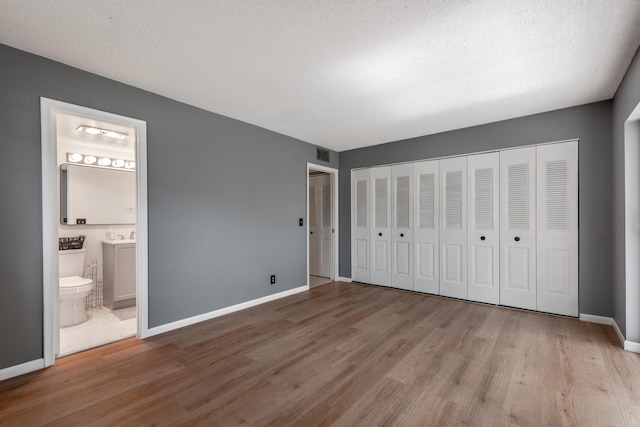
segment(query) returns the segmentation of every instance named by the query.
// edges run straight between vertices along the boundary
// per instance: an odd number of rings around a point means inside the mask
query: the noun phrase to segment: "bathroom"
[[[136,335],[136,174],[135,170],[136,134],[134,129],[99,121],[90,118],[56,113],[56,131],[59,216],[58,221],[59,255],[59,338],[58,357],[67,355]]]

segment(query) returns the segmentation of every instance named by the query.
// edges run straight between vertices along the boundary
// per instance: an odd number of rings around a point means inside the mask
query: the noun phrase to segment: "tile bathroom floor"
[[[136,314],[136,307],[131,307],[123,309],[112,311],[105,307],[100,308],[89,308],[87,312],[89,319],[82,324],[60,328],[60,348],[59,357],[68,355],[91,348],[127,338],[135,336],[137,327]]]
[[[313,287],[322,285],[333,282],[332,281],[332,280],[328,278],[319,276],[310,275],[309,278],[309,283],[310,287]]]

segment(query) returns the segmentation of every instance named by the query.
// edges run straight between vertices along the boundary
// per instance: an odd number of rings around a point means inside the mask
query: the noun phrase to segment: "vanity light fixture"
[[[136,163],[135,161],[105,157],[97,157],[92,155],[77,153],[67,153],[67,161],[71,163],[83,163],[86,165],[97,166],[111,168],[123,168],[134,171]]]
[[[128,134],[111,130],[98,128],[90,126],[81,125],[76,128],[76,130],[87,133],[91,134],[96,135],[100,134],[110,138],[119,139],[124,139]]]

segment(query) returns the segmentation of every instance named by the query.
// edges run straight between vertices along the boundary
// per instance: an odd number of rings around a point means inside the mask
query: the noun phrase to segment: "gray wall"
[[[613,316],[612,263],[612,238],[611,234],[612,208],[611,101],[606,101],[479,126],[348,151],[340,153],[340,276],[351,278],[350,216],[350,169],[423,159],[570,139],[579,138],[579,188],[580,211],[579,217],[580,283],[580,313]]]
[[[306,228],[298,227],[298,218],[306,216],[306,162],[315,160],[315,146],[235,120],[218,115],[33,55],[0,45],[0,146],[4,163],[0,171],[0,340],[0,369],[42,357],[42,228],[40,136],[40,96],[45,97],[147,121],[148,144],[149,251],[149,326],[153,327],[306,284]],[[277,285],[268,285],[269,274],[277,274]],[[332,151],[332,167],[338,167],[338,154]]]
[[[627,336],[626,326],[625,269],[625,182],[624,123],[640,101],[640,52],[637,52],[628,70],[613,99],[613,118],[612,122],[614,174],[613,178],[614,204],[614,249],[613,254],[614,258],[615,308],[615,320],[626,338],[636,342],[640,342],[640,335],[635,333],[633,337]],[[640,300],[637,303],[640,310]]]

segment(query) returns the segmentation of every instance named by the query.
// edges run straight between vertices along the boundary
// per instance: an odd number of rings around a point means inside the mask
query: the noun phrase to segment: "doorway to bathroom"
[[[44,355],[46,367],[52,364],[56,358],[130,337],[145,337],[147,328],[147,286],[146,123],[135,119],[41,98],[42,128],[44,304]]]
[[[308,286],[313,287],[320,286],[338,279],[338,240],[337,227],[338,221],[337,170],[329,167],[307,163],[307,268]]]

